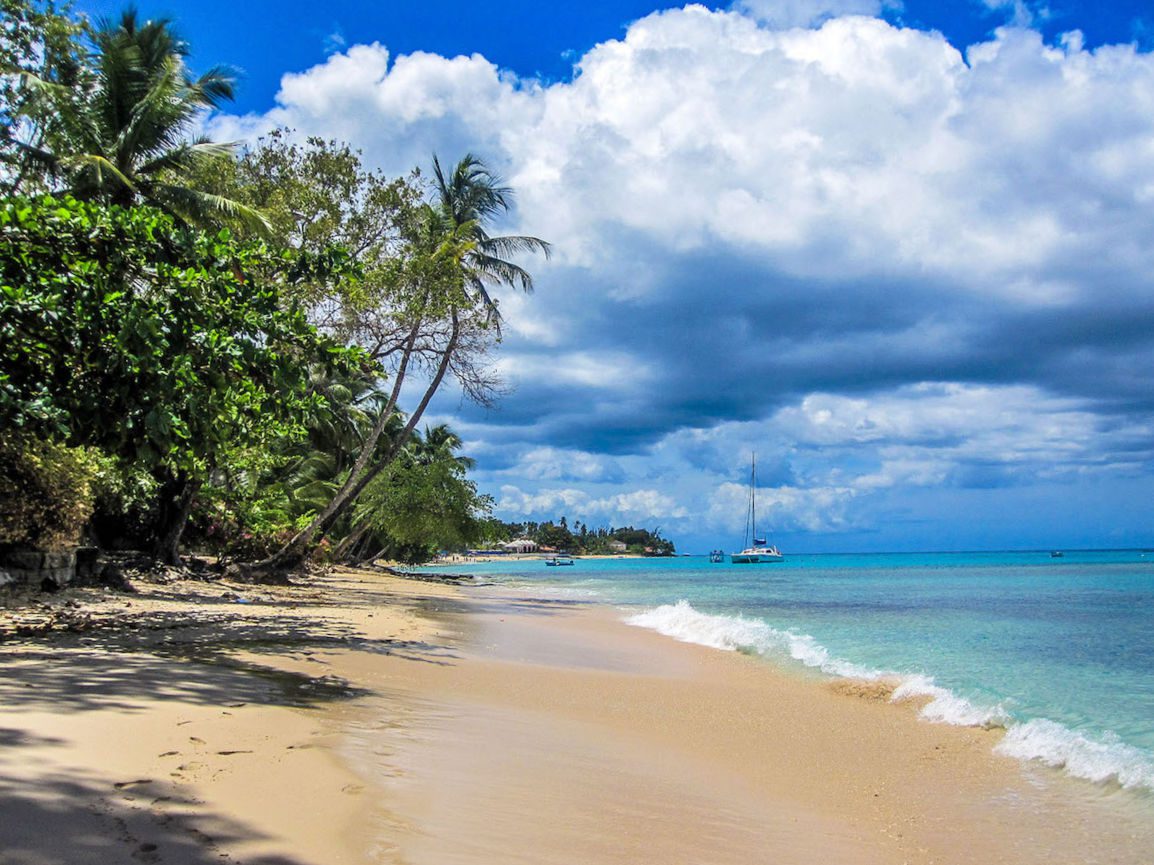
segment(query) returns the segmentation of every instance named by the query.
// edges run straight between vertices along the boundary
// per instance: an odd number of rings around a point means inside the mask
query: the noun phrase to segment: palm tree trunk
[[[261,578],[299,568],[340,517],[344,515],[367,485],[394,459],[408,440],[442,381],[450,364],[460,336],[459,316],[453,311],[451,336],[442,353],[436,373],[428,386],[416,411],[411,415],[405,427],[381,460],[374,467],[367,466],[396,406],[419,331],[419,323],[413,328],[388,402],[362,447],[361,452],[343,485],[330,502],[310,524],[270,557],[245,569],[249,576]]]
[[[359,473],[363,471],[372,456],[392,414],[396,407],[419,332],[420,321],[410,330],[387,404],[380,414],[362,445],[361,450],[345,481],[329,503],[309,524],[292,538],[277,552],[247,569],[248,574],[258,577],[293,570],[301,566],[317,543],[321,540],[343,511],[351,489]]]
[[[447,371],[460,335],[460,326],[456,312],[452,316],[452,329],[449,342],[442,356],[436,372],[416,410],[410,416],[409,421],[380,461],[366,471],[352,489],[348,503],[351,504],[363,491],[398,455],[409,440],[420,421],[432,398],[437,391]]]
[[[337,562],[347,562],[349,559],[349,555],[360,543],[370,529],[371,525],[370,521],[365,517],[354,527],[351,533],[339,543],[334,552],[334,557]]]

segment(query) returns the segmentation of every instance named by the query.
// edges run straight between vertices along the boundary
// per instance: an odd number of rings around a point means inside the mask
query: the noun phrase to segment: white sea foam
[[[1002,706],[987,707],[976,704],[934,683],[932,677],[921,675],[908,675],[901,677],[901,683],[895,690],[891,698],[895,703],[907,699],[930,698],[920,711],[920,715],[930,721],[958,726],[970,726],[990,728],[1006,726],[1009,716]]]
[[[1023,761],[1037,760],[1080,778],[1099,783],[1115,781],[1124,787],[1154,789],[1154,756],[1108,735],[1096,741],[1053,721],[1042,719],[1016,724],[1003,706],[980,706],[934,683],[933,677],[869,669],[834,656],[810,635],[777,629],[754,617],[709,615],[696,610],[684,599],[675,604],[660,606],[628,617],[625,622],[681,640],[724,650],[754,652],[768,657],[785,656],[834,676],[869,680],[884,678],[900,681],[891,698],[895,702],[910,699],[929,698],[919,713],[929,721],[959,726],[1006,727],[1008,731],[995,750]]]
[[[628,624],[648,628],[679,640],[731,651],[750,651],[767,656],[785,654],[807,666],[838,676],[869,679],[876,678],[879,674],[844,660],[832,657],[827,650],[808,635],[773,628],[761,620],[739,616],[724,616],[705,614],[696,610],[684,599],[672,605],[664,605],[626,618]]]
[[[1064,769],[1068,774],[1098,783],[1115,782],[1126,788],[1146,788],[1154,791],[1154,759],[1149,753],[1120,741],[1112,733],[1095,740],[1054,721],[1046,719],[1036,719],[1010,727],[1003,741],[995,747],[998,752],[1023,760],[1036,760],[1052,767]]]

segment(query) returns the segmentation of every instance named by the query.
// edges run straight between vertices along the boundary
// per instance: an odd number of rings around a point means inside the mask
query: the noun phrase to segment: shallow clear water
[[[629,621],[687,641],[761,654],[774,662],[817,668],[829,675],[864,677],[898,676],[903,683],[898,693],[929,695],[926,716],[945,723],[1003,725],[1009,730],[999,749],[1022,759],[1041,760],[1082,778],[1154,792],[1154,551],[1067,552],[1059,559],[1044,551],[954,554],[797,555],[770,565],[710,564],[706,558],[578,560],[573,568],[546,567],[542,561],[511,561],[449,566],[450,571],[482,574],[495,581],[536,584],[636,608]]]

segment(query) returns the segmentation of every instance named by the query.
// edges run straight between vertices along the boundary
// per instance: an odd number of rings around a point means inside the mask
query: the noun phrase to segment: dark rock
[[[63,551],[47,552],[42,554],[42,562],[41,567],[47,571],[68,571],[70,574],[74,574],[76,561],[76,550]]]
[[[6,553],[3,558],[5,564],[13,568],[28,571],[37,571],[42,567],[44,554],[38,551],[18,551],[14,550]]]

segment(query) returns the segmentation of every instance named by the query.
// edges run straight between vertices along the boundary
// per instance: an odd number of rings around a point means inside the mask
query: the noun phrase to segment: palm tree
[[[475,460],[469,457],[457,455],[457,451],[464,445],[459,435],[446,424],[442,423],[434,427],[426,426],[424,436],[414,435],[411,450],[414,461],[418,464],[428,465],[441,461],[452,461],[462,474],[475,467]]]
[[[423,251],[418,260],[452,269],[451,279],[415,280],[417,301],[404,317],[409,334],[397,348],[398,361],[388,401],[363,445],[356,463],[329,504],[279,551],[248,569],[253,576],[272,576],[301,564],[371,483],[405,447],[453,362],[458,362],[465,321],[478,306],[483,307],[492,326],[499,328],[500,318],[496,303],[486,286],[506,285],[530,292],[534,284],[529,273],[504,257],[523,252],[549,253],[549,243],[531,236],[491,236],[486,228],[493,218],[511,207],[512,189],[501,186],[499,177],[471,153],[460,160],[451,175],[447,175],[434,155],[435,203],[417,209],[414,242]],[[379,441],[396,406],[411,363],[425,362],[431,374],[421,399],[397,437],[371,465]],[[421,344],[432,326],[441,340],[435,348]],[[430,295],[430,283],[446,284]]]
[[[447,176],[435,154],[433,164],[437,201],[444,218],[455,227],[467,227],[473,242],[473,249],[465,255],[463,264],[467,283],[487,309],[492,322],[499,328],[500,318],[497,303],[490,295],[487,286],[502,285],[519,288],[527,293],[533,290],[532,276],[525,270],[507,259],[512,256],[525,253],[542,252],[548,259],[551,245],[536,237],[519,235],[491,236],[485,227],[496,217],[510,209],[513,196],[512,188],[502,186],[500,177],[473,154],[467,153]]]
[[[24,158],[44,169],[60,188],[82,200],[97,200],[119,205],[145,203],[156,206],[191,224],[230,221],[261,230],[268,224],[256,211],[223,197],[191,188],[187,178],[210,163],[232,155],[235,146],[186,136],[198,115],[233,99],[235,78],[226,67],[215,67],[194,80],[184,62],[190,47],[174,33],[169,18],[140,22],[135,9],[128,8],[117,23],[103,19],[92,35],[91,67],[76,86],[67,86],[27,75],[23,79],[31,94],[23,113],[37,126],[36,144],[23,143]]]
[[[391,466],[391,471],[377,478],[369,485],[353,510],[354,517],[349,531],[335,548],[336,560],[353,562],[376,558],[387,548],[397,543],[388,527],[398,519],[395,509],[400,508],[400,521],[406,524],[439,524],[444,530],[455,525],[458,529],[472,518],[469,503],[475,495],[475,487],[466,480],[467,472],[475,467],[475,460],[457,453],[463,445],[462,438],[445,423],[432,427],[426,426],[423,436],[415,429]],[[431,484],[437,491],[431,495],[420,494],[414,499],[406,481],[415,476],[425,478],[415,489]],[[453,492],[466,489],[470,494],[462,506],[462,497]]]

